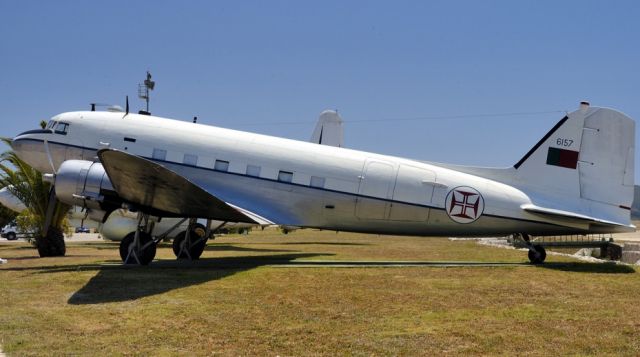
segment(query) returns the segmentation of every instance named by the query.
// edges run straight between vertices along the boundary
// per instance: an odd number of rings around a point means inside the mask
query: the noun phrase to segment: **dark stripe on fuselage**
[[[53,132],[52,130],[48,129],[35,129],[33,130],[26,131],[24,132],[19,134],[18,136],[22,135],[33,134],[52,134]]]
[[[419,207],[427,208],[445,211],[445,207],[439,207],[430,205],[413,203],[383,198],[336,190],[326,188],[314,187],[307,185],[290,182],[285,182],[274,179],[254,176],[226,171],[215,170],[214,168],[209,168],[171,161],[156,159],[139,155],[138,156],[154,162],[171,164],[186,167],[212,172],[237,176],[282,184],[329,192],[348,195],[360,198],[367,198],[392,203],[396,203]],[[482,216],[495,218],[512,220],[522,222],[549,225],[563,227],[562,225],[541,221],[512,217],[488,214],[482,214]],[[99,149],[52,141],[48,141],[49,144],[54,144],[87,150],[97,151]],[[17,141],[24,140],[40,142],[45,142],[39,139],[26,138],[15,140]]]

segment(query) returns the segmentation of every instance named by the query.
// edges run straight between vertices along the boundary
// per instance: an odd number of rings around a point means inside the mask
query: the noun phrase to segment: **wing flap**
[[[260,223],[253,218],[221,200],[179,174],[167,168],[152,161],[124,152],[112,149],[103,149],[98,151],[98,156],[116,192],[125,200],[139,207],[141,210],[168,217],[182,217],[207,218],[231,222]]]

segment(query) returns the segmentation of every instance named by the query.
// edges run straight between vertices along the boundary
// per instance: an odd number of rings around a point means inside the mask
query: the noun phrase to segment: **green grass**
[[[211,241],[200,262],[175,262],[169,245],[160,247],[156,261],[149,267],[125,267],[109,264],[119,262],[116,243],[69,244],[67,257],[41,259],[33,249],[23,244],[0,244],[0,257],[10,260],[0,268],[0,344],[7,355],[321,355],[438,355],[442,354],[537,355],[640,355],[640,274],[628,266],[577,262],[565,257],[549,256],[547,266],[450,267],[358,268],[272,266],[292,260],[337,260],[341,261],[394,260],[465,261],[514,263],[527,262],[526,252],[479,246],[473,242],[409,237],[392,237],[304,230],[285,235],[271,231],[255,232],[247,236],[229,236]]]

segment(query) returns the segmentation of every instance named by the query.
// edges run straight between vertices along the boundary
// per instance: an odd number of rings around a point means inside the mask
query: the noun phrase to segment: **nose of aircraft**
[[[40,137],[43,133],[43,130],[34,130],[22,133],[13,138],[10,143],[11,148],[19,158],[40,172],[47,173],[52,171],[44,146],[44,140]]]

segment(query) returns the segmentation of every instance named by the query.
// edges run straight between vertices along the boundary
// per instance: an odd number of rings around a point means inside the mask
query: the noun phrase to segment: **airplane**
[[[6,207],[15,212],[22,212],[26,207],[21,200],[14,195],[9,189],[9,187],[4,187],[0,189],[0,204]]]
[[[118,209],[110,213],[108,217],[102,221],[95,221],[89,218],[87,212],[78,206],[73,206],[66,215],[71,227],[86,227],[95,229],[104,240],[119,241],[128,234],[136,230],[137,223],[137,213],[123,209]],[[320,114],[310,141],[318,144],[344,147],[343,120],[335,110],[325,110]],[[168,218],[161,220],[157,219],[153,220],[152,236],[163,236],[170,239],[178,237],[180,241],[188,229],[188,225],[183,218]],[[27,207],[5,186],[0,191],[0,204],[18,213],[22,212]],[[225,228],[234,228],[240,231],[254,227],[257,225],[245,223],[227,222]],[[192,229],[199,237],[203,237],[205,233],[204,222],[200,221]],[[282,227],[285,233],[298,229],[298,227]],[[211,222],[217,226],[223,222]]]
[[[582,101],[580,108],[566,115],[512,167],[502,169],[460,166],[420,161],[203,125],[143,114],[86,111],[62,113],[53,117],[46,129],[26,131],[13,138],[11,146],[19,157],[46,175],[55,186],[55,197],[64,202],[85,207],[99,220],[123,205],[138,211],[139,228],[121,241],[120,254],[124,264],[148,264],[154,259],[157,241],[150,236],[146,223],[150,216],[202,218],[212,220],[281,225],[329,230],[395,235],[476,237],[517,234],[529,244],[528,258],[533,263],[543,263],[547,254],[544,248],[531,242],[530,236],[627,232],[636,230],[630,219],[634,180],[635,121],[615,109],[593,107]],[[201,246],[194,248],[194,255],[201,253]]]

